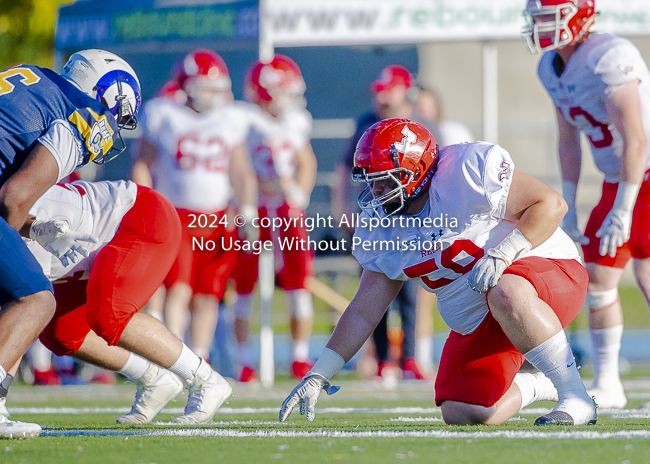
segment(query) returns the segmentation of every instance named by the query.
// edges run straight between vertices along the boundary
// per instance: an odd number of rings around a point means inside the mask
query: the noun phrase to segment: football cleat
[[[56,374],[52,368],[46,371],[34,370],[34,373],[33,385],[60,385],[62,382],[61,378]]]
[[[291,370],[292,376],[296,379],[301,380],[310,372],[312,367],[313,367],[313,363],[307,362],[298,361],[294,361],[291,366]]]
[[[625,395],[623,387],[620,381],[616,383],[609,383],[605,386],[598,385],[593,388],[588,390],[588,394],[594,398],[596,403],[600,409],[621,409],[625,407],[627,403],[627,399]]]
[[[3,415],[0,415],[0,438],[17,439],[32,438],[38,436],[42,431],[41,425],[36,424],[10,420]]]
[[[122,424],[144,424],[148,423],[161,411],[163,407],[178,395],[183,389],[183,385],[179,378],[174,374],[156,365],[152,364],[147,370],[144,376],[135,382],[137,389],[134,403],[130,412],[118,418],[115,423]]]
[[[211,367],[203,358],[194,378],[186,382],[189,391],[188,402],[183,415],[175,419],[173,423],[188,425],[203,424],[211,421],[216,411],[232,394],[232,388],[225,378],[211,368]]]
[[[243,366],[241,374],[239,378],[239,382],[246,383],[258,381],[255,369],[249,366]]]
[[[415,359],[416,358],[407,358],[404,362],[402,373],[403,379],[420,380],[428,380],[425,376],[421,371]]]
[[[597,419],[596,404],[592,398],[587,396],[586,391],[583,397],[573,396],[562,400],[550,413],[540,417],[535,420],[534,425],[542,426],[553,425],[591,425],[596,424]]]
[[[8,418],[10,417],[10,413],[8,411],[6,407],[6,398],[0,398],[0,415],[4,416],[4,417]]]

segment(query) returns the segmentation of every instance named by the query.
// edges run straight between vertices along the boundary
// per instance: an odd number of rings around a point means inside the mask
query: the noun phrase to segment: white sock
[[[517,373],[514,379],[514,382],[519,389],[522,397],[521,409],[535,402],[544,400],[555,401],[557,400],[557,391],[549,378],[540,373],[536,374],[530,373]]]
[[[578,372],[572,352],[563,329],[554,336],[524,354],[525,358],[534,366],[550,379],[557,390],[560,401],[566,396],[576,395],[583,396],[587,394]]]
[[[309,361],[309,340],[301,340],[297,341],[293,340],[293,357],[294,361],[305,362]]]
[[[252,357],[252,352],[251,347],[249,342],[238,343],[238,354],[239,362],[241,366],[245,366],[252,367],[253,362]]]
[[[130,353],[129,357],[126,362],[124,366],[120,369],[117,372],[126,376],[129,380],[134,381],[141,379],[145,374],[151,365],[149,361],[135,354]]]
[[[609,382],[616,382],[620,381],[619,372],[619,356],[623,331],[623,324],[613,327],[604,329],[590,330],[590,334],[594,351],[594,379],[592,388],[601,385],[605,386]]]
[[[30,351],[30,355],[33,367],[37,370],[41,372],[45,372],[49,371],[52,367],[52,355],[51,351],[42,344],[37,338],[32,345]]]
[[[424,370],[431,371],[433,367],[433,335],[429,335],[427,336],[423,336],[416,338],[415,345],[415,357],[416,361]]]
[[[196,373],[201,363],[201,359],[184,344],[180,356],[168,370],[177,375],[182,379],[189,383],[196,377]]]

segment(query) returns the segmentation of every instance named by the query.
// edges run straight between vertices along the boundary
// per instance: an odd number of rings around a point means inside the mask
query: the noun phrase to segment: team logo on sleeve
[[[504,161],[500,165],[502,169],[499,175],[499,181],[503,181],[505,179],[509,179],[512,173],[512,168],[509,163],[508,163]]]
[[[112,135],[110,130],[107,124],[105,117],[102,117],[92,126],[90,134],[88,138],[88,147],[90,152],[94,155],[98,155],[103,152],[103,147],[106,145],[107,141],[111,139]]]
[[[618,66],[618,69],[623,73],[621,74],[626,75],[634,70],[634,66],[633,63],[629,63],[625,65]]]

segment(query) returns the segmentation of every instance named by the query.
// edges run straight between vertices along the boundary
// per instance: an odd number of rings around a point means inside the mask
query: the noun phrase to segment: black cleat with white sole
[[[574,421],[572,417],[567,413],[562,411],[552,411],[550,413],[540,417],[535,420],[534,425],[538,426],[559,425],[574,425]],[[594,418],[587,423],[587,425],[591,425],[596,424],[597,420]]]

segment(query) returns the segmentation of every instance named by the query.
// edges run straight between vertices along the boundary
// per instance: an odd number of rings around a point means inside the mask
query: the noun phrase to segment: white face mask
[[[188,99],[188,105],[198,112],[204,112],[223,105],[233,100],[233,95],[231,89],[231,84],[230,79],[226,77],[218,79],[211,79],[204,77],[197,77],[190,80],[187,84],[185,89]]]

